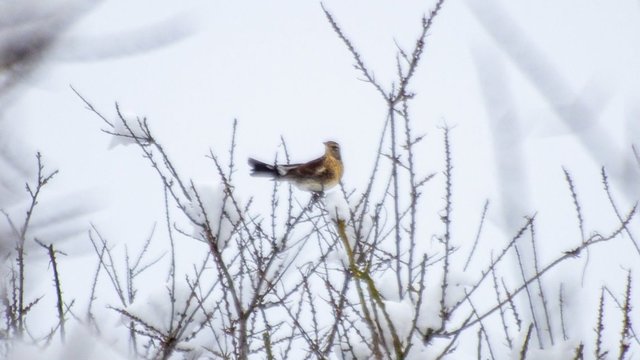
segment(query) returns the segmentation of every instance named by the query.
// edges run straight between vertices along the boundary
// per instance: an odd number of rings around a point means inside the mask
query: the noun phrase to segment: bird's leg
[[[310,200],[309,199],[309,203],[307,206],[307,210],[309,210],[310,211],[313,207],[315,205],[319,202],[324,195],[324,192],[320,191],[322,192],[312,192],[312,196]]]
[[[325,195],[324,191],[320,191],[318,192],[313,192],[312,195],[312,203],[316,203],[317,202],[325,196]]]

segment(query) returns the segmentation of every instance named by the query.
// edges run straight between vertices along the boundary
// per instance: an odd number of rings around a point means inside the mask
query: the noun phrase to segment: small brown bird
[[[325,148],[325,152],[324,156],[306,163],[281,165],[272,165],[250,158],[248,160],[249,164],[252,168],[251,176],[258,176],[269,177],[275,180],[284,180],[292,182],[295,186],[305,191],[318,192],[322,192],[336,186],[341,180],[343,173],[343,166],[341,157],[339,144],[333,141],[324,142]]]

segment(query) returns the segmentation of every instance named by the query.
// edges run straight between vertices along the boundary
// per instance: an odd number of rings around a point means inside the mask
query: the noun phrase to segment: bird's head
[[[325,148],[325,154],[333,157],[337,159],[341,160],[340,147],[338,143],[333,141],[326,141],[328,142],[324,142]]]

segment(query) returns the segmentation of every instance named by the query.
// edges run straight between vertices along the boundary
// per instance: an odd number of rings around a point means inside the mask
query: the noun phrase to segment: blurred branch
[[[533,327],[533,324],[530,324],[527,331],[524,342],[521,348],[520,353],[520,360],[524,360],[526,359],[526,355],[528,351],[529,343]]]
[[[484,204],[480,221],[476,235],[473,245],[470,251],[462,271],[466,271],[470,262],[472,258],[475,253],[480,237],[486,216],[489,204],[489,200],[487,199]]]
[[[62,292],[62,288],[59,276],[58,268],[58,264],[56,260],[56,253],[64,254],[54,249],[53,244],[46,245],[42,242],[37,239],[34,239],[39,245],[47,250],[51,265],[53,270],[54,280],[54,285],[56,293],[57,303],[57,311],[60,330],[61,341],[64,343],[65,341],[65,320],[63,306]]]
[[[490,309],[486,311],[475,320],[471,321],[465,325],[461,326],[454,330],[448,332],[448,334],[454,334],[472,326],[482,319],[490,315],[508,302],[512,298],[525,289],[532,283],[559,264],[569,259],[575,258],[579,256],[581,252],[589,247],[601,242],[609,241],[617,237],[627,226],[632,219],[636,212],[637,203],[629,212],[620,226],[607,236],[603,236],[599,234],[593,235],[577,247],[564,253],[564,255],[560,256],[544,267],[537,273],[523,282],[521,286],[511,293],[509,297]]]
[[[453,249],[450,243],[451,237],[452,190],[452,163],[450,142],[449,135],[450,128],[446,126],[443,129],[444,144],[445,164],[444,177],[445,175],[445,206],[443,215],[440,217],[445,227],[444,234],[441,240],[444,246],[444,253],[443,272],[440,289],[441,289],[440,308],[441,328],[444,329],[450,316],[450,311],[446,304],[447,292],[449,285],[448,277],[449,273],[450,260],[449,256]]]
[[[389,96],[379,83],[376,81],[375,76],[364,63],[359,52],[355,48],[350,40],[346,36],[335,20],[333,16],[325,7],[324,3],[321,2],[321,7],[325,14],[333,29],[341,40],[342,40],[349,51],[352,55],[356,63],[355,66],[356,70],[360,71],[366,80],[368,82],[374,86],[374,87],[385,100],[389,101]]]
[[[632,283],[631,270],[627,271],[626,288],[623,309],[622,307],[623,313],[622,329],[621,331],[619,347],[619,354],[618,359],[623,360],[628,352],[630,347],[631,331],[632,327],[631,320],[631,291]]]
[[[604,166],[601,169],[601,175],[603,186],[610,204],[619,221],[623,221],[622,216],[615,201],[614,202],[613,196],[611,192],[608,178],[607,173]],[[633,234],[629,229],[625,228],[625,232],[631,241],[638,255],[640,255],[640,247]]]

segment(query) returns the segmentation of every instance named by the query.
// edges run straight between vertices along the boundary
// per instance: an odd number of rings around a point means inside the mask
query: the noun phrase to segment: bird
[[[334,141],[328,141],[323,143],[325,147],[325,151],[324,155],[314,160],[304,163],[280,165],[277,164],[271,165],[249,157],[248,162],[251,167],[251,175],[259,177],[268,177],[278,181],[289,181],[299,189],[316,193],[322,193],[338,185],[343,175],[344,169],[341,157],[340,147],[338,143]]]

